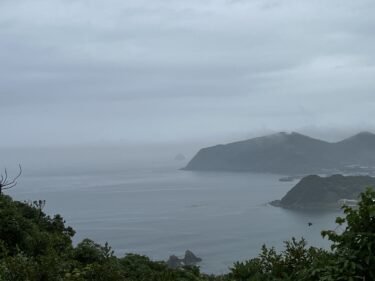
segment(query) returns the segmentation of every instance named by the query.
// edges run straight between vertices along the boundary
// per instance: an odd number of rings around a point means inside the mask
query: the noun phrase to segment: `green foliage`
[[[81,243],[80,242],[74,250],[73,255],[76,260],[86,265],[92,263],[101,263],[113,257],[113,252],[111,248],[111,246],[110,248],[107,242],[104,247],[99,244],[96,243],[89,239],[84,239]]]
[[[323,231],[322,235],[327,237],[333,242],[332,249],[336,257],[327,268],[327,276],[333,277],[333,280],[375,280],[375,193],[369,189],[366,192],[362,193],[358,208],[344,207],[345,218],[338,217],[336,221],[340,226],[346,223],[347,226],[342,234],[338,234],[333,231]]]
[[[341,234],[333,231],[323,231],[322,235],[333,241],[331,251],[308,246],[305,239],[286,241],[284,250],[279,253],[273,248],[267,248],[264,244],[258,257],[247,261],[235,263],[227,275],[218,276],[201,274],[198,267],[187,267],[175,269],[168,268],[165,262],[152,261],[148,257],[134,254],[130,254],[118,259],[107,242],[104,246],[86,238],[75,247],[72,246],[73,229],[65,226],[65,222],[61,216],[50,217],[43,213],[38,204],[28,204],[14,201],[8,196],[0,195],[0,281],[58,281],[62,280],[73,281],[189,281],[258,281],[291,280],[312,281],[321,280],[325,281],[342,280],[375,280],[375,193],[369,190],[362,194],[358,208],[344,207],[345,218],[337,218],[336,222],[346,228]]]
[[[240,263],[236,263],[232,269],[230,275],[233,280],[243,281],[284,280],[302,280],[306,274],[306,269],[310,267],[315,261],[320,261],[326,259],[328,254],[325,250],[312,247],[308,248],[306,242],[303,238],[299,241],[292,237],[292,241],[285,241],[285,250],[278,254],[274,248],[267,248],[264,244],[262,247],[262,251],[258,258]]]

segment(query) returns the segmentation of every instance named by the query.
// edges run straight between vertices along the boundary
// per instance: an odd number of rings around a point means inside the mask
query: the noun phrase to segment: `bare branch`
[[[9,189],[17,185],[17,182],[15,182],[11,185],[6,185],[2,187],[2,191],[3,190]]]
[[[12,180],[8,182],[5,180],[2,185],[4,186],[2,187],[4,187],[18,183],[15,181],[21,176],[22,172],[22,168],[20,164],[19,165],[19,172],[17,176]],[[7,173],[6,176],[7,178]]]
[[[19,173],[14,178],[10,180],[10,178],[8,181],[8,173],[6,167],[4,170],[4,177],[1,173],[0,188],[0,195],[2,194],[2,190],[4,190],[12,188],[17,185],[17,179],[21,176],[22,172],[22,168],[20,164],[19,165]]]
[[[7,173],[7,169],[5,167],[5,177],[4,182],[6,183],[8,175]]]

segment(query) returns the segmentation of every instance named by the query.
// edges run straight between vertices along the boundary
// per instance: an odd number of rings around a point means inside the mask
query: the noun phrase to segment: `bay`
[[[109,242],[119,257],[127,253],[137,253],[146,255],[157,260],[166,260],[171,254],[182,255],[187,248],[204,260],[200,265],[203,272],[220,274],[227,272],[233,262],[248,259],[258,255],[263,244],[281,249],[284,241],[294,237],[307,239],[309,245],[328,247],[329,243],[321,238],[320,231],[324,229],[334,229],[337,225],[333,222],[340,212],[305,212],[288,210],[271,206],[267,202],[281,198],[295,183],[277,181],[280,176],[268,174],[200,172],[180,171],[175,166],[140,168],[111,171],[89,172],[59,175],[27,175],[22,178],[22,182],[9,193],[15,198],[22,201],[43,199],[47,201],[45,211],[51,215],[58,213],[64,217],[67,223],[77,231],[74,240],[75,244],[87,237],[101,243]],[[307,226],[310,221],[313,226]]]

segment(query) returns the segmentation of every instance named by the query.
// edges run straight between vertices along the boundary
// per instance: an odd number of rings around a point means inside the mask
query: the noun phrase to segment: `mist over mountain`
[[[207,171],[244,171],[274,173],[299,174],[309,173],[330,172],[357,166],[375,166],[375,135],[369,132],[363,132],[338,142],[333,143],[313,138],[295,132],[289,133],[281,132],[279,133],[224,145],[218,145],[201,149],[193,158],[184,169],[188,170]]]

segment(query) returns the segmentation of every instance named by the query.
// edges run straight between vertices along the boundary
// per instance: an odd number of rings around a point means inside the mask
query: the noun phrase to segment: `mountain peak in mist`
[[[338,143],[342,146],[346,146],[346,148],[352,150],[356,150],[361,149],[359,150],[366,151],[364,153],[375,153],[375,134],[374,134],[370,132],[361,132],[340,142]]]
[[[347,139],[367,139],[372,138],[370,139],[375,139],[375,134],[372,133],[367,131],[362,131],[364,132],[361,132]]]

